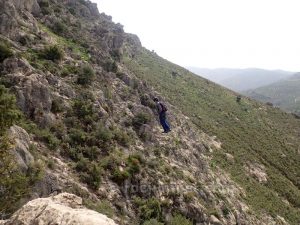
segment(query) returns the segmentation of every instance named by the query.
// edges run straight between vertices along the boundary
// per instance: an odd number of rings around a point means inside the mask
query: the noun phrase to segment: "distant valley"
[[[289,112],[297,113],[299,116],[300,112],[300,73],[297,73],[288,78],[274,83],[269,85],[251,90],[244,92],[244,94],[259,101],[265,102],[269,102]]]
[[[198,75],[208,79],[221,85],[237,92],[247,91],[248,90],[257,88],[271,84],[283,79],[287,78],[293,74],[293,72],[286,71],[280,70],[267,70],[255,68],[239,69],[220,68],[216,69],[211,69],[191,67],[186,68]]]

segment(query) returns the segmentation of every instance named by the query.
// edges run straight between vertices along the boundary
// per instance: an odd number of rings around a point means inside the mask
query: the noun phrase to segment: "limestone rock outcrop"
[[[34,159],[32,155],[29,151],[30,138],[27,132],[22,128],[18,126],[15,125],[10,128],[9,133],[10,138],[14,140],[13,153],[14,154],[16,158],[16,162],[17,162],[19,167],[22,171],[26,172],[31,163],[33,163]]]
[[[40,198],[30,201],[19,210],[8,220],[4,221],[0,221],[0,225],[30,225],[34,224],[45,225],[51,224],[62,225],[116,225],[116,223],[111,219],[104,215],[88,209],[84,208],[82,203],[82,199],[75,195],[67,193],[62,193],[53,197],[45,198]]]

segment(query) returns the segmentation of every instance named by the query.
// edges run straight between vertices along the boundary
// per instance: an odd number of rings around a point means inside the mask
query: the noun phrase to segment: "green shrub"
[[[6,216],[14,212],[17,208],[21,206],[19,201],[24,197],[25,197],[29,190],[29,181],[28,177],[24,174],[20,172],[17,168],[16,164],[8,149],[11,144],[7,136],[2,136],[0,139],[0,155],[1,159],[0,176],[0,217]]]
[[[92,160],[98,159],[97,158],[100,152],[100,149],[96,146],[88,147],[90,146],[85,146],[82,150],[82,152],[83,156],[88,158]]]
[[[225,218],[229,218],[228,217],[230,213],[230,209],[226,206],[225,205],[222,209],[222,212]]]
[[[160,220],[162,216],[161,204],[160,203],[158,199],[154,198],[150,198],[143,202],[142,204],[139,208],[140,213],[140,217],[142,221],[146,221],[151,219],[155,219]]]
[[[90,165],[90,161],[87,159],[83,157],[80,157],[79,161],[76,164],[75,169],[79,172],[88,172],[89,170]]]
[[[98,127],[97,127],[95,132],[94,134],[95,138],[99,141],[97,142],[104,144],[109,143],[113,140],[114,136],[113,132],[109,129],[105,127],[102,123],[98,123]]]
[[[60,143],[59,139],[56,138],[53,133],[52,134],[49,130],[45,129],[47,130],[41,130],[38,134],[39,138],[46,143],[49,148],[49,149],[54,150],[56,150],[58,147]]]
[[[122,172],[119,168],[116,168],[113,173],[112,176],[112,180],[116,182],[116,183],[120,185],[121,184],[127,179],[131,176],[130,175],[127,170],[123,170]]]
[[[130,175],[132,176],[132,175],[140,172],[141,168],[141,162],[143,161],[140,155],[136,154],[134,155],[129,155],[127,159],[127,167],[128,167],[127,169]]]
[[[141,112],[137,114],[132,120],[132,124],[134,128],[138,130],[143,124],[146,124],[150,122],[151,120],[151,118],[149,114],[147,113]]]
[[[160,222],[155,219],[151,219],[146,221],[142,224],[145,225],[164,225],[164,224]]]
[[[81,176],[82,180],[88,184],[92,189],[97,190],[99,188],[101,181],[102,172],[101,167],[94,162],[93,163],[89,165],[88,170],[86,173],[81,174]]]
[[[61,73],[61,76],[64,77],[68,76],[70,74],[79,74],[79,70],[76,66],[72,65],[65,65]]]
[[[83,85],[90,85],[94,79],[95,77],[95,73],[94,71],[90,66],[86,65],[82,67],[80,71],[78,76],[77,83]]]
[[[65,24],[64,24],[60,21],[58,21],[54,23],[52,27],[53,32],[59,35],[63,34],[64,33],[68,30]]]
[[[27,176],[31,185],[39,181],[44,177],[45,171],[45,166],[43,162],[39,160],[36,160],[36,161],[30,164],[27,171]]]
[[[131,143],[131,139],[129,135],[125,132],[121,130],[117,129],[118,130],[114,130],[114,137],[117,142],[121,145],[125,147],[129,147],[130,143]]]
[[[170,221],[169,221],[168,225],[193,225],[192,221],[191,221],[185,217],[179,214],[174,215],[176,216],[171,217]]]
[[[40,0],[42,1],[38,1],[40,2],[38,3],[41,8],[47,7],[51,6],[50,5],[48,0]]]
[[[13,53],[9,47],[3,43],[0,43],[0,63],[2,63],[5,59],[10,57],[13,56]]]
[[[84,145],[86,140],[87,140],[87,135],[82,129],[72,128],[69,131],[69,135],[68,135],[70,139],[70,144],[73,146]]]
[[[112,72],[116,73],[118,71],[118,67],[116,62],[114,61],[109,60],[105,62],[103,66],[104,70],[106,70],[108,72]]]
[[[54,113],[58,113],[63,112],[64,109],[63,102],[61,99],[53,99],[51,106],[51,112]]]
[[[156,109],[156,106],[154,102],[148,95],[144,94],[140,96],[140,100],[142,105],[146,106],[152,109]]]
[[[21,112],[17,109],[16,104],[16,100],[14,95],[10,94],[6,88],[2,85],[0,85],[0,136],[8,128],[21,119]]]
[[[98,117],[94,110],[93,104],[91,100],[85,100],[77,99],[76,101],[75,99],[73,106],[73,110],[76,116],[82,121],[86,123],[88,123],[95,122]]]
[[[26,46],[28,45],[30,41],[30,37],[27,35],[22,35],[24,36],[20,36],[19,40],[18,40],[21,45]]]
[[[54,46],[49,46],[44,49],[41,55],[42,57],[43,58],[49,60],[54,61],[58,60],[59,61],[63,59],[64,55],[64,53],[62,49],[56,45],[52,45]]]

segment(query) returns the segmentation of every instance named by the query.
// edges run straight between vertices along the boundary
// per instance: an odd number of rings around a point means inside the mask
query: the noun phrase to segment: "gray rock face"
[[[17,95],[17,102],[22,111],[26,113],[28,117],[33,119],[40,124],[41,127],[46,127],[52,120],[53,115],[50,113],[52,102],[49,89],[48,81],[42,76],[38,74],[31,74],[31,75],[22,79],[18,86],[15,87]]]
[[[3,72],[7,74],[5,77],[12,86],[17,98],[17,103],[21,110],[30,118],[37,122],[41,127],[45,127],[50,124],[55,120],[54,116],[51,112],[52,101],[51,94],[49,87],[48,77],[44,75],[36,73],[30,64],[26,60],[17,58],[9,58],[4,61],[2,66]]]
[[[14,74],[10,74],[6,76],[9,81],[13,87],[13,89],[16,94],[17,99],[17,103],[20,109],[30,118],[37,122],[41,127],[45,127],[52,123],[55,119],[54,115],[51,113],[52,99],[50,91],[48,82],[45,77],[39,74],[34,73],[26,76],[22,73],[18,73]]]
[[[3,72],[4,74],[21,73],[25,74],[30,73],[33,69],[33,68],[26,60],[18,58],[9,58],[4,61],[2,66],[3,68]]]
[[[24,172],[26,172],[28,168],[29,165],[34,162],[34,158],[29,151],[30,138],[27,132],[22,128],[18,126],[15,125],[10,128],[9,133],[9,137],[15,141],[15,144],[13,149],[13,153],[15,156],[20,169]]]
[[[15,39],[20,36],[20,30],[18,29],[17,28],[20,23],[23,26],[34,28],[33,30],[38,30],[38,28],[35,20],[31,14],[35,15],[39,14],[40,10],[39,6],[36,0],[9,0],[11,1],[4,0],[0,0],[0,33],[4,35],[13,39]],[[22,15],[26,15],[27,19],[26,21],[22,19]]]
[[[25,0],[27,1],[21,0],[13,0],[9,1],[12,2],[16,9],[20,11],[26,10],[34,14],[40,13],[39,12],[40,10],[39,5],[36,0]]]
[[[63,193],[56,196],[47,198],[41,198],[30,201],[14,214],[9,220],[5,221],[0,221],[0,225],[31,225],[35,224],[44,225],[54,224],[61,225],[116,225],[115,222],[104,215],[91,210],[89,210],[83,207],[82,200],[81,198],[75,195],[67,193]]]

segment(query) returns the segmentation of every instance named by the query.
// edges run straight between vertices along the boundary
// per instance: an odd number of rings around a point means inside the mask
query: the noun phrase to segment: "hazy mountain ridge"
[[[265,102],[269,102],[289,112],[294,112],[292,113],[300,114],[300,74],[297,73],[287,78],[269,85],[258,88],[244,92],[244,94],[259,101]]]
[[[1,49],[1,84],[7,88],[0,86],[1,113],[0,126],[0,153],[2,160],[0,167],[0,216],[6,218],[27,201],[40,197],[47,197],[63,191],[75,194],[81,197],[85,206],[104,214],[113,219],[119,224],[167,225],[184,224],[298,224],[300,220],[299,139],[300,120],[279,110],[248,99],[236,102],[236,94],[163,59],[156,54],[142,47],[138,38],[134,35],[124,33],[122,25],[113,23],[110,16],[99,13],[95,5],[88,1],[80,0],[69,0],[65,1],[47,0],[10,1],[0,0]],[[152,100],[155,95],[167,103],[172,132],[165,135],[158,123],[155,105]]]
[[[248,90],[256,88],[270,84],[282,79],[286,78],[292,75],[294,72],[290,72],[281,70],[267,70],[255,68],[239,69],[230,69],[226,68],[212,69],[207,69],[192,67],[188,67],[188,69],[197,74],[217,83],[232,90],[239,92]]]

